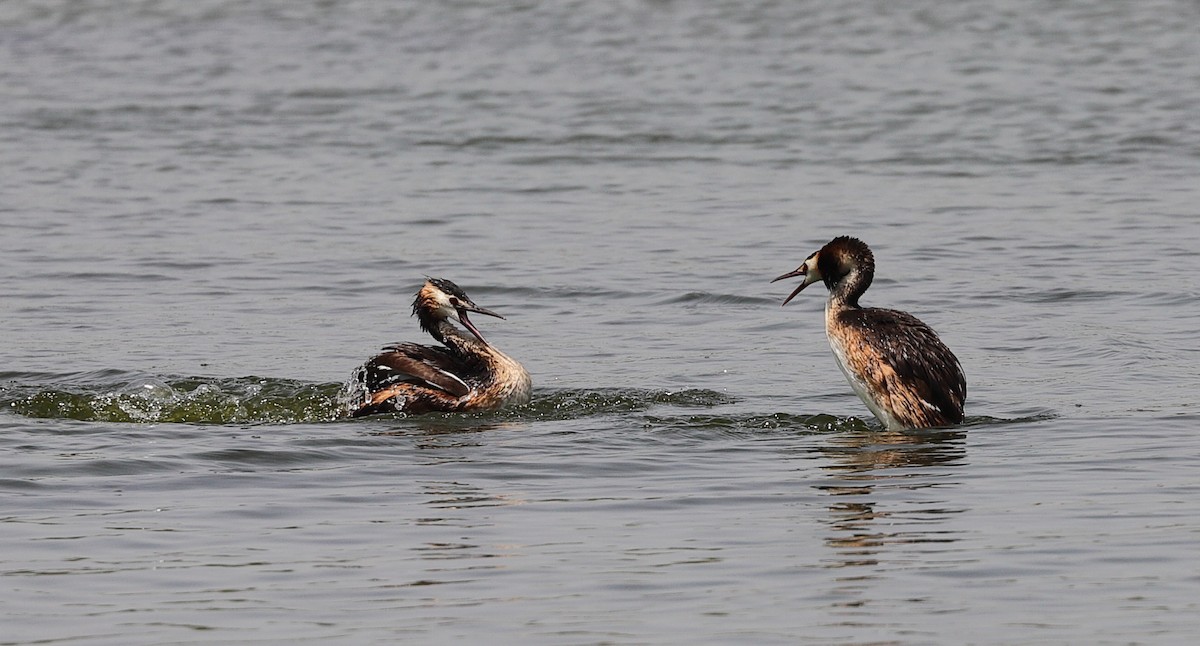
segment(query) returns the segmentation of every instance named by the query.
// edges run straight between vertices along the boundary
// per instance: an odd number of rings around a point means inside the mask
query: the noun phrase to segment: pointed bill
[[[810,269],[810,263],[807,261],[795,270],[784,274],[771,281],[772,283],[789,278],[802,276],[803,280],[799,286],[793,291],[789,295],[783,302],[781,306],[784,306],[808,286],[821,279],[814,267]]]

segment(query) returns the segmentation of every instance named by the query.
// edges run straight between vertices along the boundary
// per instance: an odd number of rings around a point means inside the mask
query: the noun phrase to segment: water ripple
[[[9,382],[0,387],[0,406],[25,417],[126,423],[253,424],[321,423],[343,419],[346,414],[336,398],[341,384],[258,377],[224,378],[156,376],[118,371],[101,371],[85,374],[55,376],[0,372],[0,380]],[[458,420],[475,427],[481,422],[500,424],[515,421],[562,420],[593,416],[641,412],[657,406],[692,407],[713,407],[737,401],[728,395],[707,389],[657,390],[622,388],[556,390],[537,393],[530,404],[499,412],[432,414],[422,420]]]

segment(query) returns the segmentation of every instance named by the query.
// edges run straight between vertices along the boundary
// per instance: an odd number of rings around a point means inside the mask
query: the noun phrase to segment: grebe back
[[[839,366],[854,390],[876,417],[889,429],[923,428],[953,425],[963,422],[966,381],[959,361],[930,327],[908,313],[889,309],[860,307],[859,299],[872,282],[875,268],[873,255],[868,246],[856,238],[843,236],[834,239],[812,254],[795,270],[777,277],[773,282],[794,277],[804,277],[801,283],[783,302],[784,306],[810,284],[822,280],[830,293],[825,308],[825,328],[830,345]]]

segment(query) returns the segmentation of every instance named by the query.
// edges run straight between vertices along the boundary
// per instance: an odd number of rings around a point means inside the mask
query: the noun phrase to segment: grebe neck
[[[428,329],[429,333],[438,341],[461,355],[468,356],[490,355],[492,350],[491,345],[481,341],[470,334],[462,331],[448,319],[440,319],[434,326]]]
[[[421,328],[440,343],[456,351],[466,354],[479,354],[486,345],[473,336],[466,334],[451,322],[448,318],[437,316],[425,310],[418,310],[416,314]]]
[[[853,267],[849,272],[833,280],[826,280],[826,284],[829,291],[829,304],[833,309],[852,308],[860,308],[859,299],[871,284],[873,277],[873,272],[868,268]]]

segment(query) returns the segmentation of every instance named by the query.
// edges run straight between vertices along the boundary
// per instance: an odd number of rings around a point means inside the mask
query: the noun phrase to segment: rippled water
[[[598,3],[136,2],[0,3],[0,274],[3,278],[0,411],[0,644],[261,642],[430,643],[1188,643],[1200,630],[1200,434],[1197,315],[1200,59],[1194,3]],[[968,379],[967,424],[954,429],[897,434],[881,431],[838,373],[824,339],[819,292],[778,307],[790,288],[769,281],[839,234],[859,235],[875,248],[879,273],[864,302],[909,310],[934,326],[963,362]],[[531,404],[499,414],[342,419],[335,395],[352,368],[384,344],[421,338],[407,307],[424,274],[449,278],[508,320],[487,321],[484,333],[534,374]]]

